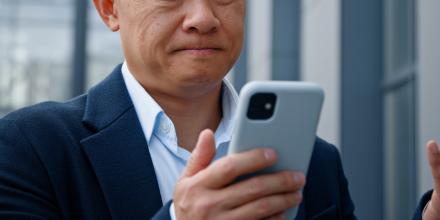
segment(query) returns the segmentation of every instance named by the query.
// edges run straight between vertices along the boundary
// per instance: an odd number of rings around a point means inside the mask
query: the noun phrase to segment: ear
[[[106,25],[114,32],[118,31],[119,29],[119,25],[118,12],[117,7],[116,0],[93,0],[95,7],[96,8],[98,13]]]

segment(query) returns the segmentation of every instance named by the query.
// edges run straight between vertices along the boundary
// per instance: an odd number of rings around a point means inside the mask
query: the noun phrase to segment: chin
[[[190,72],[184,72],[178,75],[179,76],[174,79],[178,81],[176,82],[182,84],[186,87],[190,87],[207,88],[215,86],[221,83],[226,73],[224,74],[219,73],[216,71],[194,71],[194,70]]]
[[[199,82],[209,82],[219,80],[221,81],[226,75],[227,74],[229,69],[224,67],[224,65],[214,64],[205,64],[203,65],[191,65],[185,68],[181,68],[177,71],[172,71],[174,72],[181,73],[177,75],[179,76],[190,81]]]

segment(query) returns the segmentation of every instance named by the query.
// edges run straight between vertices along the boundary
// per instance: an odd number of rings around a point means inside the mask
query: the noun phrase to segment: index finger
[[[269,167],[276,163],[277,159],[276,153],[273,149],[265,148],[260,148],[252,150],[227,156],[216,161],[210,166],[206,169],[201,172],[199,177],[204,185],[210,188],[221,188],[229,184],[234,181],[237,177],[255,172],[264,168]]]
[[[431,168],[431,172],[434,180],[436,192],[440,190],[440,152],[438,144],[434,141],[432,140],[428,142],[427,147],[427,151],[429,163]]]

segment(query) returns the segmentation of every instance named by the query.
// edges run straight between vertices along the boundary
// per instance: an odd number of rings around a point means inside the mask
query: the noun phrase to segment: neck
[[[221,95],[221,83],[210,90],[202,92],[197,95],[192,95],[189,99],[188,97],[176,96],[153,91],[147,91],[163,109],[167,115],[171,118],[175,127],[179,146],[186,149],[191,152],[195,146],[199,135],[201,131],[208,128],[215,132],[222,118]]]

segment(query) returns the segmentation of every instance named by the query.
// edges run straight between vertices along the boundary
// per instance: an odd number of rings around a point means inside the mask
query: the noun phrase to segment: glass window
[[[87,75],[87,89],[100,81],[114,69],[116,65],[124,61],[118,33],[114,33],[109,30],[105,25],[96,11],[92,3],[89,6],[89,19],[88,24],[89,28],[87,39],[88,37],[88,46],[87,51],[88,55],[87,59],[88,63]]]
[[[70,0],[21,1],[17,0],[0,0],[0,116],[5,113],[18,108],[46,100],[62,100],[66,98],[68,91],[66,90],[71,69],[72,39],[72,19],[73,15],[72,4]]]

